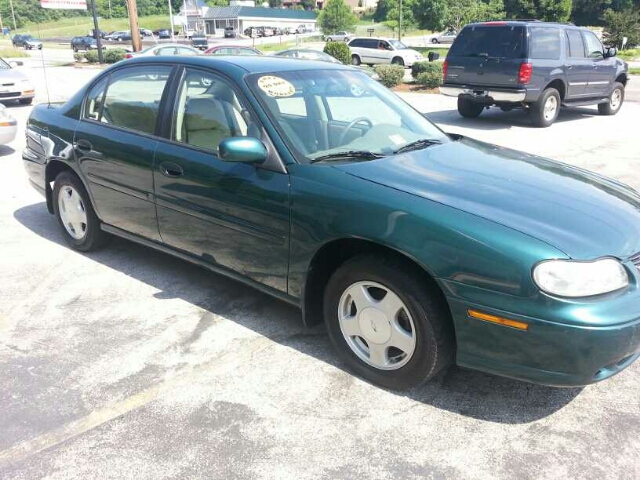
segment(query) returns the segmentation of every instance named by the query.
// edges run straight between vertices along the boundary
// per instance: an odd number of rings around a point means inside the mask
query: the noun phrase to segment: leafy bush
[[[84,54],[76,52],[76,53],[73,54],[74,60],[77,62],[81,62],[85,60]]]
[[[89,50],[83,54],[83,56],[87,61],[89,63],[98,63],[99,59],[98,56],[98,52],[95,50]]]
[[[442,64],[440,63],[429,62],[425,61],[420,61],[422,62],[417,62],[412,65],[411,70],[412,77],[416,80],[420,73],[427,72],[442,72]]]
[[[323,51],[329,55],[335,58],[344,64],[350,64],[351,56],[349,48],[345,42],[327,42],[325,46]]]
[[[401,83],[404,76],[404,67],[399,65],[379,65],[375,67],[375,69],[381,83],[386,87],[391,88],[396,86]]]
[[[429,88],[436,88],[442,85],[443,81],[443,77],[442,70],[438,71],[428,71],[422,72],[417,76],[416,81],[419,84]]]
[[[105,63],[110,64],[115,63],[124,59],[127,52],[123,49],[113,49],[107,50],[104,54],[104,59]]]

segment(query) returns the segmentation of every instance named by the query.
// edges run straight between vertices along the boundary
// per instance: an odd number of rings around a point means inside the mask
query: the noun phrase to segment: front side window
[[[595,59],[604,57],[603,53],[603,49],[602,45],[600,41],[593,33],[589,32],[583,32],[587,49],[587,57]]]
[[[101,111],[97,112],[99,117],[93,119],[106,124],[129,129],[149,134],[154,134],[162,96],[172,68],[168,66],[154,66],[150,65],[123,69],[115,72],[110,77],[109,82]],[[91,105],[91,97],[86,104]],[[95,109],[91,113],[96,113]]]
[[[444,143],[449,140],[440,130],[402,100],[364,73],[350,70],[304,70],[250,75],[248,83],[274,123],[279,129],[285,141],[301,162],[307,163],[320,157],[351,151],[366,151],[376,155],[392,155],[396,150],[419,140],[433,140],[437,143]]]
[[[567,30],[566,32],[568,41],[569,51],[569,58],[585,58],[584,44],[582,36],[578,30]]]
[[[529,57],[533,59],[560,59],[560,40],[559,29],[555,28],[550,28],[532,27],[530,30],[530,40]]]
[[[225,81],[213,74],[193,69],[187,69],[181,83],[175,109],[172,130],[172,140],[210,151],[217,154],[220,142],[227,138],[247,135],[260,137],[259,128],[230,85]]]

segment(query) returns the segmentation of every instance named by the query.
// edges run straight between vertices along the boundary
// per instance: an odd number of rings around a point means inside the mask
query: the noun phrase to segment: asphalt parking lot
[[[586,478],[640,479],[640,361],[606,382],[582,388],[559,389],[537,386],[455,368],[427,386],[405,393],[388,392],[350,375],[335,358],[322,325],[305,330],[296,309],[232,281],[160,253],[117,239],[103,251],[83,255],[67,248],[54,217],[48,214],[43,198],[29,186],[19,156],[25,140],[21,135],[10,145],[1,147],[0,238],[0,477],[4,479],[181,478],[392,478],[547,479]],[[445,130],[550,157],[608,175],[640,189],[639,103],[627,102],[616,117],[601,117],[593,107],[563,111],[557,123],[548,129],[531,128],[524,112],[487,111],[477,121],[459,118],[454,100],[436,95],[406,94],[402,96]],[[65,99],[98,70],[54,68],[47,70],[52,100]],[[38,89],[38,100],[45,100],[43,74],[36,66],[29,68]],[[9,108],[23,128],[31,107]]]

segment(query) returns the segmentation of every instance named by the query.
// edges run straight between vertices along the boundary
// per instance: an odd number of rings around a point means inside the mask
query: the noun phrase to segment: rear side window
[[[581,34],[578,30],[568,30],[566,31],[568,42],[568,56],[572,58],[585,58],[584,45]]]
[[[161,99],[172,67],[164,66],[142,66],[121,70],[112,74],[107,90],[99,119],[100,122],[149,134],[154,134]]]
[[[529,52],[529,57],[533,59],[560,59],[560,33],[558,28],[549,28],[533,27],[530,29]]]
[[[524,27],[520,26],[470,26],[463,29],[457,37],[450,50],[449,56],[472,57],[524,58]]]

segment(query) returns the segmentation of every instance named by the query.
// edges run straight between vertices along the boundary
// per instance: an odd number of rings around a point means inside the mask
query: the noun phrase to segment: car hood
[[[0,70],[0,81],[4,82],[9,81],[19,81],[24,80],[29,78],[26,75],[19,71],[14,69],[6,69],[4,70]]]
[[[351,175],[453,207],[498,223],[544,241],[575,259],[589,259],[610,255],[624,259],[640,251],[640,195],[629,187],[610,179],[565,164],[461,137],[460,139],[421,150],[367,162],[345,164],[335,167]]]

